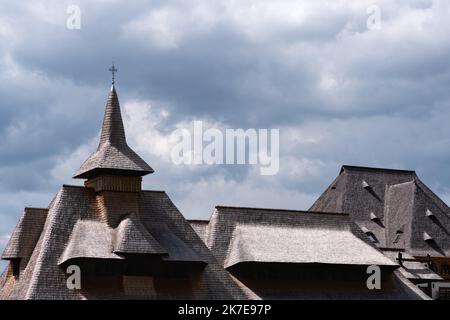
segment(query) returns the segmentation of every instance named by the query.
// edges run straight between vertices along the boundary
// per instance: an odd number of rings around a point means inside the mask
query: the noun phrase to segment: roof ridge
[[[419,179],[416,179],[416,186],[421,190],[433,201],[444,211],[450,211],[450,206],[437,195],[424,183]],[[449,212],[447,215],[450,216]]]
[[[141,192],[156,193],[166,193],[166,191],[162,190],[141,190]]]
[[[359,166],[347,165],[343,165],[342,164],[340,173],[347,169],[353,170],[368,171],[384,171],[391,172],[404,173],[415,174],[417,173],[413,170],[397,169],[387,168],[375,167]]]
[[[28,210],[44,210],[48,211],[50,209],[48,208],[32,207],[27,206],[23,209]]]
[[[250,210],[271,211],[292,212],[302,213],[315,214],[322,214],[339,215],[346,216],[350,215],[348,213],[338,212],[327,212],[317,211],[305,210],[287,209],[267,208],[248,207],[236,206],[230,206],[218,205],[214,207],[217,209],[237,209]]]
[[[417,186],[416,180],[418,179],[414,178],[413,180],[409,181],[408,181],[397,183],[388,184],[390,183],[385,184],[390,188],[391,187],[400,186],[408,184],[415,184]]]
[[[63,184],[62,186],[65,188],[74,188],[85,189],[89,189],[84,186],[78,185]]]

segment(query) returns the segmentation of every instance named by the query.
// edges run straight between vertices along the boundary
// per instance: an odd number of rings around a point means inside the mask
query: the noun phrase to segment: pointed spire
[[[87,159],[76,173],[74,178],[89,179],[95,176],[104,175],[115,175],[142,176],[154,172],[152,168],[127,145],[125,132],[121,114],[120,106],[118,97],[114,83],[114,74],[117,70],[113,65],[110,70],[113,74],[113,83],[107,100],[100,140],[97,150]]]
[[[122,119],[121,114],[120,106],[116,90],[113,83],[107,101],[105,112],[100,140],[100,145],[103,145],[107,143],[111,143],[113,145],[118,146],[126,144],[126,139],[125,132]]]

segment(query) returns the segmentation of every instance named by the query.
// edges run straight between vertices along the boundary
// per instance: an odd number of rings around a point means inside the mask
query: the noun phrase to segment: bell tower
[[[108,97],[106,105],[100,140],[97,150],[83,163],[79,170],[75,173],[74,178],[85,179],[85,187],[93,188],[96,192],[107,191],[140,192],[141,188],[142,176],[155,172],[147,163],[128,146],[121,114],[120,106],[118,96],[115,87],[115,73],[117,70],[114,65],[109,69],[112,73],[112,85]]]

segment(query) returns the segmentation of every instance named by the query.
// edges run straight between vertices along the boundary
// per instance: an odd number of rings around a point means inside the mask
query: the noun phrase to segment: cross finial
[[[112,66],[109,70],[112,74],[112,83],[114,86],[115,82],[115,74],[118,70],[117,67],[116,69],[113,61]]]

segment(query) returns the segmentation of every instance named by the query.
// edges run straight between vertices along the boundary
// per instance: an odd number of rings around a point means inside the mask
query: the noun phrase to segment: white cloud
[[[75,150],[68,155],[64,154],[58,157],[56,161],[56,165],[52,168],[50,172],[52,179],[55,184],[63,184],[67,183],[70,179],[80,167],[89,156],[93,152],[94,152],[98,144],[98,136],[89,141],[89,142],[80,146]]]
[[[68,15],[66,11],[68,5],[67,1],[51,0],[39,1],[41,0],[35,0],[24,7],[30,16],[31,19],[34,18],[46,23],[51,24],[55,26],[64,26]]]
[[[147,154],[157,156],[166,161],[170,158],[170,152],[171,148],[170,139],[170,133],[165,133],[158,129],[163,121],[170,116],[167,110],[163,109],[156,111],[152,107],[152,103],[148,101],[143,101],[133,100],[125,103],[123,108],[124,114],[124,121],[126,128],[128,139],[135,148]]]
[[[211,30],[216,24],[220,18],[220,5],[215,2],[193,0],[189,1],[181,1],[175,4],[169,3],[162,6],[153,8],[145,15],[131,21],[122,28],[123,36],[133,38],[143,42],[152,44],[159,48],[168,49],[175,48],[182,44],[185,38],[197,34],[203,34]]]
[[[205,219],[209,217],[216,205],[241,206],[264,208],[293,209],[297,210],[302,209],[308,209],[315,199],[317,195],[303,192],[285,187],[273,181],[260,179],[259,174],[255,172],[242,181],[238,181],[226,178],[222,175],[217,175],[195,182],[185,184],[181,186],[183,196],[178,197],[175,201],[175,203],[182,213],[189,218],[200,218]],[[169,196],[173,191],[167,189]]]

